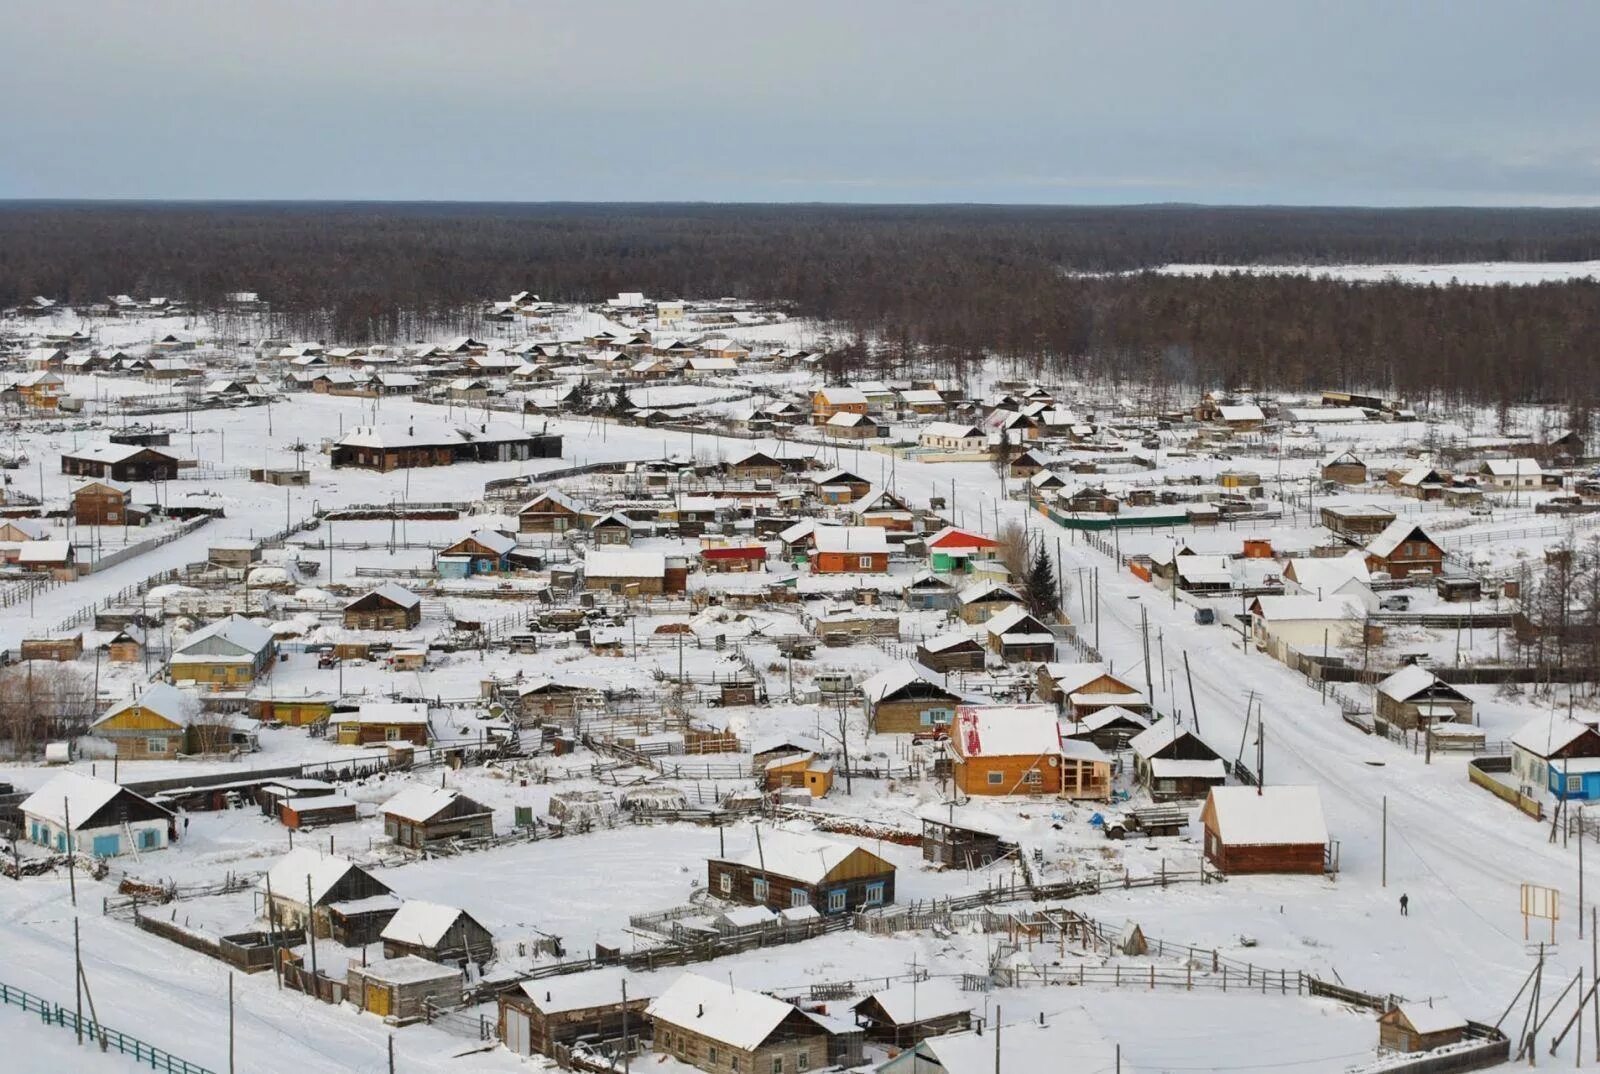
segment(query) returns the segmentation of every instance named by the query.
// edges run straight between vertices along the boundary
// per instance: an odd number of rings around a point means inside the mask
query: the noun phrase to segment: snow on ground
[[[1578,262],[1491,262],[1444,264],[1430,264],[1272,265],[1166,264],[1152,270],[1164,275],[1210,275],[1240,272],[1255,275],[1295,275],[1370,282],[1396,282],[1437,285],[1527,285],[1557,281],[1600,278],[1600,261]]]

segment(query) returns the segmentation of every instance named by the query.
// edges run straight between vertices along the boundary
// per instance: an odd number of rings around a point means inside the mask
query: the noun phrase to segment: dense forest
[[[179,296],[204,309],[216,308],[227,291],[256,290],[306,335],[347,342],[402,336],[419,318],[447,317],[522,288],[556,301],[593,301],[626,289],[661,297],[732,296],[774,302],[840,326],[836,373],[933,366],[959,373],[984,354],[999,354],[1040,373],[1056,371],[1162,386],[1213,384],[1260,389],[1342,387],[1384,390],[1415,401],[1508,402],[1591,397],[1600,386],[1600,283],[1577,282],[1521,287],[1423,287],[1282,277],[1167,277],[1135,270],[1171,262],[1240,264],[1600,260],[1600,210],[1214,208],[1189,206],[1109,208],[938,206],[256,203],[33,203],[0,204],[0,307],[39,294],[81,303],[118,292]]]

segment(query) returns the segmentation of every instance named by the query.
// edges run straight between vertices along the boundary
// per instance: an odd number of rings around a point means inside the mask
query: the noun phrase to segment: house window
[[[400,730],[396,727],[386,727],[384,733],[385,741],[398,741],[400,738]]]
[[[873,561],[871,556],[861,556],[859,559],[859,567],[863,570],[871,570]]]
[[[1023,775],[1023,782],[1027,784],[1036,786],[1042,785],[1043,779],[1042,772],[1037,769],[1030,769]]]
[[[810,1066],[809,1059],[809,1051],[805,1050],[800,1050],[796,1056],[796,1071],[801,1072],[808,1071]]]
[[[784,1070],[783,1057],[781,1055],[772,1057],[772,1074],[783,1074]]]
[[[796,889],[791,892],[791,907],[804,907],[809,905],[809,896],[804,890]]]
[[[728,873],[724,873],[719,876],[719,888],[722,893],[727,894],[731,894],[732,890],[732,876]]]
[[[1566,788],[1568,794],[1581,794],[1583,790],[1583,779],[1581,775],[1568,775],[1566,778],[1567,787]]]
[[[998,786],[1002,784],[1004,779],[1003,773],[999,771],[989,771],[987,774],[987,783],[992,786]]]
[[[707,1060],[709,1064],[714,1065],[718,1062],[719,1056],[717,1047],[714,1045],[709,1045],[707,1052]]]
[[[741,1070],[741,1063],[740,1056],[736,1053],[730,1055],[730,1070],[736,1074]]]
[[[829,892],[828,897],[828,907],[830,912],[841,912],[845,910],[847,893],[844,889],[840,889]]]
[[[768,896],[769,885],[766,879],[757,877],[752,880],[752,894],[753,898],[760,902],[764,903]]]
[[[869,883],[866,887],[866,892],[864,901],[866,905],[881,905],[884,900],[885,883],[881,881]]]

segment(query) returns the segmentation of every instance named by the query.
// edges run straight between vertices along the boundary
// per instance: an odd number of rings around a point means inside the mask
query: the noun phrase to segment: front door
[[[120,848],[120,840],[117,833],[95,835],[93,840],[92,853],[97,857],[112,857],[118,855]]]
[[[529,1026],[529,1018],[526,1013],[512,1007],[505,1007],[505,1032],[504,1043],[514,1054],[527,1055],[531,1054]]]
[[[369,1012],[386,1017],[390,1014],[390,994],[386,986],[369,981],[366,985],[365,994],[365,1007]]]

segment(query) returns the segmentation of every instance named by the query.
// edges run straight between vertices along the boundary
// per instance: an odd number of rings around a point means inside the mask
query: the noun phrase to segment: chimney
[[[704,1017],[704,1009],[703,1004],[697,1004],[697,1017]]]

